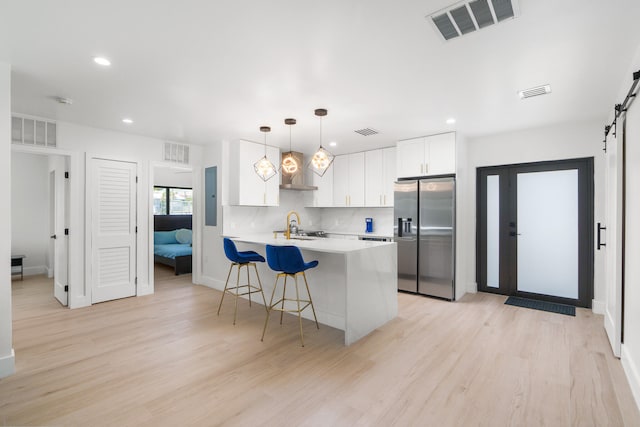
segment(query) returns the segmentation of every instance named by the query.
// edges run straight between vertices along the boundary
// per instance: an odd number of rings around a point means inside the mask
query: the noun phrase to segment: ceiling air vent
[[[361,135],[365,136],[369,136],[378,134],[379,132],[371,128],[362,128],[364,129],[355,130],[355,132]]]
[[[11,121],[12,125],[11,136],[11,140],[13,144],[27,145],[45,147],[57,147],[57,126],[56,122],[27,116],[22,116],[14,114]]]
[[[163,160],[171,162],[185,164],[189,164],[189,155],[190,149],[189,145],[175,143],[169,142],[164,142],[164,151]]]
[[[551,93],[551,89],[550,85],[543,85],[541,86],[535,87],[524,90],[519,91],[518,94],[521,99],[524,99],[541,95],[545,95],[546,94]]]
[[[466,1],[458,2],[446,8],[427,16],[432,22],[444,40],[449,40],[495,24],[504,20],[518,16],[517,0],[476,0],[470,1]]]

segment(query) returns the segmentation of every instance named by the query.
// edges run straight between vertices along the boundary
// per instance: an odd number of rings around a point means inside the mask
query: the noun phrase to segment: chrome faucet
[[[292,228],[294,227],[291,223],[296,220],[294,219],[292,220],[290,216],[295,215],[297,219],[297,226],[295,226],[297,233],[298,227],[301,223],[300,218],[298,213],[292,210],[293,211],[288,212],[286,220],[286,228],[285,235],[286,239],[290,239]]]

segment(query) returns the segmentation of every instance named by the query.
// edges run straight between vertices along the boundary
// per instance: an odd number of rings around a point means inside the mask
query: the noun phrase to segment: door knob
[[[54,234],[49,237],[52,239],[56,239],[57,238],[56,234]]]

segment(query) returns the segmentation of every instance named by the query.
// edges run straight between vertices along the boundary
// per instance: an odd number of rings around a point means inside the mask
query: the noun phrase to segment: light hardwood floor
[[[639,426],[640,418],[619,361],[612,356],[602,325],[603,318],[579,308],[576,318],[503,305],[504,297],[486,294],[468,295],[456,304],[405,294],[399,294],[399,317],[350,347],[343,347],[342,332],[322,325],[318,332],[312,322],[304,321],[306,348],[299,347],[297,320],[287,316],[281,328],[274,319],[263,342],[259,340],[265,315],[263,306],[240,301],[237,326],[232,326],[233,299],[226,300],[220,317],[215,315],[221,292],[190,284],[190,276],[176,277],[162,267],[158,272],[155,295],[108,302],[77,310],[64,309],[53,299],[51,282],[39,276],[13,282],[14,333],[17,373],[0,381],[0,425],[245,425],[317,425],[522,426]],[[310,286],[319,286],[310,275]]]

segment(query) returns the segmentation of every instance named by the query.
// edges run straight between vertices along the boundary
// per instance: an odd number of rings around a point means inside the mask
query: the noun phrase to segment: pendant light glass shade
[[[298,171],[299,167],[298,162],[294,156],[292,152],[291,135],[291,126],[296,124],[296,119],[290,118],[284,120],[285,124],[289,125],[290,133],[290,146],[289,152],[282,160],[280,167],[281,171],[289,175],[294,174]]]
[[[267,158],[266,153],[266,133],[270,131],[270,127],[264,126],[260,127],[260,131],[265,133],[264,140],[264,156],[256,162],[254,164],[254,170],[256,174],[266,182],[271,178],[277,174],[276,168],[271,161]]]
[[[316,109],[314,114],[320,118],[320,145],[317,151],[314,153],[308,166],[311,170],[319,176],[322,177],[331,165],[335,157],[334,155],[327,150],[322,146],[322,117],[327,115],[327,109]]]

